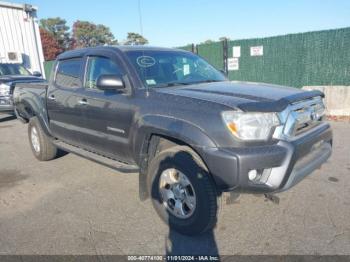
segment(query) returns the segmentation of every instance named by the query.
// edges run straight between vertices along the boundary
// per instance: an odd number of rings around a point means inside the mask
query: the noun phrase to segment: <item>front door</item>
[[[85,124],[84,133],[81,139],[82,146],[89,150],[91,150],[103,155],[127,162],[130,162],[129,133],[134,113],[134,109],[131,103],[132,97],[129,92],[117,90],[101,90],[97,88],[96,83],[99,76],[104,75],[126,75],[117,58],[112,56],[110,57],[106,54],[100,56],[94,54],[94,56],[88,56],[87,59],[84,88],[79,91],[80,100],[82,100],[86,103],[80,106],[84,116]]]

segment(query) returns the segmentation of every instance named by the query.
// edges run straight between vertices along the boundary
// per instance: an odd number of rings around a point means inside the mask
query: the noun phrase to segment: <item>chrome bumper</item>
[[[10,96],[0,96],[0,112],[9,112],[13,111],[14,108],[13,105],[12,97]]]

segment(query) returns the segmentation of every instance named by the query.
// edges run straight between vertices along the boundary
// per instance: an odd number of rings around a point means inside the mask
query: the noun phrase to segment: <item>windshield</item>
[[[30,72],[21,65],[19,64],[0,64],[0,76],[13,75],[24,75],[26,76],[31,75]]]
[[[226,79],[224,75],[203,59],[191,53],[176,51],[156,51],[146,50],[144,51],[128,51],[126,54],[131,62],[134,66],[139,76],[146,86],[155,88],[196,83],[207,82],[225,81]]]

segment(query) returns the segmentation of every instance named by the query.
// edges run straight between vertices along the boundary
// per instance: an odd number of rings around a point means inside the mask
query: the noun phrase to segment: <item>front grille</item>
[[[4,105],[2,106],[7,105],[12,105],[12,99],[11,101],[10,97],[0,97],[0,105]]]
[[[308,104],[310,103],[303,104],[302,102],[300,105],[301,107],[293,111],[296,113],[296,123],[294,133],[295,136],[299,135],[303,133],[316,126],[322,122],[325,109],[321,99],[317,100],[314,100],[314,103]]]
[[[325,107],[321,97],[314,97],[314,98],[297,102],[290,105],[287,109],[280,113],[280,118],[284,124],[283,133],[284,137],[291,138],[298,136],[304,133],[320,124],[323,120],[324,115],[325,111]]]

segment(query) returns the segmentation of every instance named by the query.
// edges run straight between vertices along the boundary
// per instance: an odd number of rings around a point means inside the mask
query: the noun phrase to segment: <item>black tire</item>
[[[51,160],[55,158],[57,154],[57,148],[51,141],[49,137],[45,134],[37,117],[32,117],[29,122],[28,129],[28,139],[29,137],[30,146],[34,155],[38,160],[42,161],[46,161]],[[34,146],[33,141],[34,137],[33,139],[32,132],[34,128],[37,134],[39,146],[39,150]]]
[[[168,224],[170,228],[184,235],[197,235],[213,229],[216,224],[217,218],[217,194],[215,185],[208,171],[198,156],[190,148],[183,146],[176,146],[165,150],[156,155],[151,161],[148,170],[147,180],[153,205],[159,216]],[[186,175],[188,179],[191,183],[195,192],[196,206],[191,216],[187,218],[179,218],[173,215],[166,207],[163,203],[162,196],[160,192],[159,185],[160,177],[163,171],[170,168],[174,168]]]

